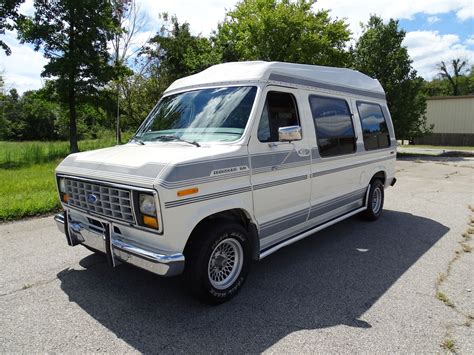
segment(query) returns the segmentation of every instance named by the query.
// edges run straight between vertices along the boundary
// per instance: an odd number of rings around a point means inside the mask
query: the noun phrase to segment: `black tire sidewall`
[[[374,219],[375,219],[379,218],[382,213],[384,202],[384,186],[380,180],[374,180],[372,183],[369,194],[367,210],[370,216]],[[378,211],[376,213],[372,208],[372,201],[374,193],[376,189],[380,189],[381,193],[381,203]]]
[[[201,255],[196,255],[196,259],[194,274],[195,293],[199,298],[204,299],[212,304],[217,304],[225,302],[236,295],[244,284],[248,274],[250,265],[250,246],[247,231],[241,225],[230,222],[230,223],[221,222],[216,225],[208,225],[209,229],[206,231],[207,228],[201,229],[201,237],[205,237],[205,241],[200,249]],[[230,286],[225,289],[217,289],[211,285],[208,275],[208,266],[209,260],[214,250],[220,242],[229,238],[235,239],[241,245],[243,252],[243,262],[241,272],[234,282]],[[203,236],[202,234],[207,232],[207,235]]]

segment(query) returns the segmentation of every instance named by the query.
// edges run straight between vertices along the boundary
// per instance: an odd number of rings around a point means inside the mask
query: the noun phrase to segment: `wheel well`
[[[373,175],[373,177],[371,179],[371,183],[374,180],[379,179],[385,186],[386,179],[386,175],[384,171],[380,171]]]
[[[260,245],[257,227],[252,221],[250,217],[247,212],[241,209],[229,209],[231,210],[222,211],[208,216],[200,221],[194,228],[186,244],[185,249],[185,255],[186,251],[195,240],[199,238],[199,233],[197,233],[201,226],[206,223],[210,221],[221,220],[226,220],[236,222],[242,225],[248,231],[248,235],[250,240],[252,259],[257,260],[259,259],[260,251]]]

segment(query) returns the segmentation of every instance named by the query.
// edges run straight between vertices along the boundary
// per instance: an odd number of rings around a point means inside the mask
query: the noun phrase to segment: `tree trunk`
[[[116,142],[118,145],[121,144],[121,138],[120,119],[120,98],[119,85],[117,82],[117,107],[116,126]]]
[[[70,134],[69,138],[70,142],[70,151],[71,153],[75,153],[79,151],[78,145],[77,128],[77,124],[76,120],[77,116],[76,109],[76,99],[75,92],[73,88],[69,88],[69,95],[68,102],[69,106],[70,124]]]

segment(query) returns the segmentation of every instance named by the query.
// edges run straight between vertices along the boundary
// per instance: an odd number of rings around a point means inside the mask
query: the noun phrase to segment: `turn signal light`
[[[177,196],[181,197],[184,196],[197,193],[200,190],[196,187],[192,188],[190,188],[178,191],[177,194]]]
[[[153,228],[158,229],[158,223],[157,218],[152,217],[145,215],[143,217],[143,223],[147,226]]]
[[[61,201],[65,203],[67,203],[69,198],[68,199],[68,195],[66,194],[61,194]]]

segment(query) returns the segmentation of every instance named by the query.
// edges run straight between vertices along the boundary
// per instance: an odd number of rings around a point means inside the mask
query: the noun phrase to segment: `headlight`
[[[66,186],[65,179],[63,178],[59,178],[59,192],[64,193],[66,193]]]
[[[69,196],[67,195],[66,188],[66,183],[65,178],[59,178],[58,181],[58,187],[60,198],[60,200],[64,203],[68,203]]]
[[[140,212],[146,215],[152,216],[156,216],[156,208],[154,196],[146,194],[140,194],[139,197],[139,202]]]

